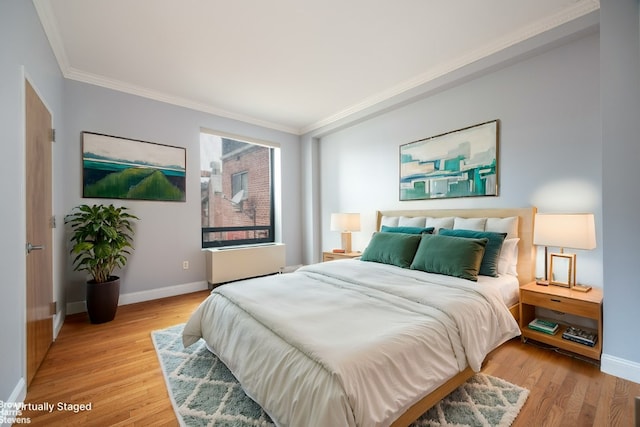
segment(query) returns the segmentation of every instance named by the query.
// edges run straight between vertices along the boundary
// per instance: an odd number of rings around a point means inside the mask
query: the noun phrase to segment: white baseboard
[[[200,291],[209,289],[206,281],[201,281],[154,289],[146,291],[135,292],[126,294],[120,294],[119,305],[124,305],[158,299],[179,295]]]
[[[198,282],[194,282],[143,291],[121,294],[119,298],[119,305],[124,305],[147,301],[185,294],[209,289],[206,281],[200,281]],[[78,301],[76,302],[71,302],[67,304],[67,314],[73,314],[86,312],[86,301]]]
[[[64,322],[64,312],[61,310],[56,313],[56,314],[53,319],[53,340],[55,341],[58,335],[59,334]]]
[[[84,301],[78,301],[76,302],[70,302],[66,304],[66,314],[69,315],[79,313],[86,312],[86,302]]]
[[[23,403],[26,397],[27,390],[26,386],[26,382],[24,378],[20,378],[14,389],[11,394],[4,402],[9,403]],[[5,423],[3,418],[0,418],[0,426],[2,427],[7,426],[11,426],[11,424]]]
[[[602,354],[601,361],[601,371],[606,373],[612,375],[640,384],[640,363],[634,362],[628,360],[605,354]]]

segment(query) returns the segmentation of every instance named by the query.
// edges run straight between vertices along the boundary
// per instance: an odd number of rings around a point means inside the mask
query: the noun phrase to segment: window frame
[[[275,243],[276,239],[276,229],[275,224],[276,220],[275,209],[275,154],[276,147],[268,144],[256,142],[249,139],[236,136],[232,136],[213,131],[201,130],[201,133],[205,133],[219,137],[229,139],[248,144],[260,146],[268,149],[269,157],[269,225],[240,226],[229,226],[203,227],[201,223],[201,245],[202,249],[213,248],[227,248],[231,249],[235,247],[244,246]],[[267,237],[244,239],[222,240],[206,240],[205,236],[210,233],[221,233],[231,231],[267,231]],[[211,211],[211,201],[210,199],[207,207],[209,214]],[[243,201],[248,198],[248,194],[243,194]],[[237,173],[249,173],[247,171]],[[202,212],[202,203],[200,207]]]

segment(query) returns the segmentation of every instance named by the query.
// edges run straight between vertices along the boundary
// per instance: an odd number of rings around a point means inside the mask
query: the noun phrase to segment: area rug
[[[152,332],[152,338],[178,420],[182,426],[241,427],[274,425],[263,409],[246,395],[235,378],[222,362],[207,350],[202,340],[188,348],[183,348],[181,335],[184,325],[178,325],[165,329]],[[418,419],[412,426],[438,427],[453,426],[485,426],[507,427],[511,425],[528,397],[528,390],[495,377],[479,373],[470,379]]]

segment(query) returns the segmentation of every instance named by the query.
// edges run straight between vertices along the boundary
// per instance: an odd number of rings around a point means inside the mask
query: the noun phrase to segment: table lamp
[[[360,213],[333,213],[331,216],[331,222],[330,227],[331,231],[341,231],[341,250],[334,250],[334,252],[343,252],[348,253],[352,252],[351,241],[351,232],[360,231]]]
[[[591,250],[596,247],[594,214],[543,214],[539,213],[535,215],[533,245],[545,246],[545,279],[537,283],[544,285],[549,284],[567,287],[572,289],[586,292],[592,288],[588,286],[581,286],[576,284],[576,254],[564,254],[564,248]],[[560,248],[560,253],[550,253],[551,263],[547,271],[547,265],[548,257],[547,250],[548,246]]]

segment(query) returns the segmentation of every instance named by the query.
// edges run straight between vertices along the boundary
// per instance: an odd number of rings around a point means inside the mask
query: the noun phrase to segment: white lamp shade
[[[332,213],[331,216],[331,222],[330,227],[331,231],[349,232],[360,231],[360,213]]]
[[[533,243],[535,245],[588,250],[594,249],[596,246],[594,214],[536,214],[535,219]]]

